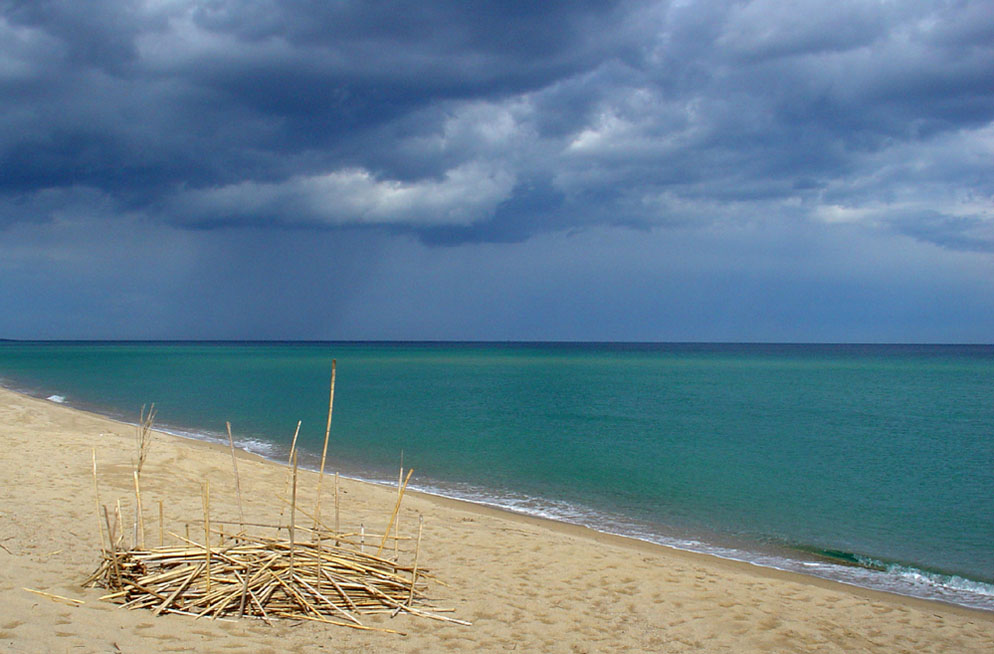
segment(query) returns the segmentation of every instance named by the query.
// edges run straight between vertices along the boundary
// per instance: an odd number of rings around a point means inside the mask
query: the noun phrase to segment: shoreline
[[[422,493],[406,494],[400,516],[403,536],[424,516],[425,537],[421,563],[443,583],[431,583],[431,598],[474,626],[464,627],[404,616],[374,616],[371,624],[399,630],[407,636],[360,632],[313,623],[212,622],[174,615],[154,617],[148,611],[128,611],[98,599],[103,592],[78,586],[95,567],[99,554],[90,453],[96,454],[101,502],[121,501],[123,516],[133,509],[133,427],[86,411],[0,389],[0,436],[2,443],[0,506],[0,649],[15,652],[60,651],[218,651],[254,653],[312,652],[332,638],[338,651],[530,651],[577,652],[624,651],[896,651],[903,649],[981,652],[994,648],[994,615],[987,612],[870,590],[593,531],[587,528]],[[156,432],[141,480],[149,538],[156,534],[155,500],[165,500],[165,530],[182,533],[184,519],[200,524],[200,482],[210,480],[212,518],[237,516],[229,446]],[[237,452],[246,516],[276,525],[288,468],[253,453]],[[381,531],[398,494],[395,488],[342,478],[342,526],[366,525],[367,533]],[[310,502],[318,475],[301,470],[302,496]],[[73,607],[24,590],[42,591],[84,602]]]
[[[877,589],[809,573],[805,573],[737,558],[671,545],[629,535],[602,530],[591,526],[515,510],[498,504],[419,489],[412,485],[405,495],[415,496],[448,508],[516,520],[555,532],[641,551],[660,549],[675,555],[685,555],[694,560],[702,560],[753,572],[769,572],[772,577],[815,584],[830,588],[839,586],[870,598],[895,597],[928,606],[935,604],[948,608],[988,616],[994,621],[994,611],[960,604],[940,599],[926,598],[894,591]],[[227,456],[229,447],[220,436],[175,428],[156,428],[152,430],[158,435],[191,443],[200,443]],[[129,428],[136,428],[137,424],[105,414],[67,404],[63,396],[39,397],[0,385],[0,389],[31,399],[53,404],[66,410],[110,421]],[[265,454],[240,446],[236,439],[235,447],[240,457],[255,458],[262,462],[288,469],[287,464]],[[345,475],[340,477],[354,483],[393,491],[397,487],[389,482]],[[317,474],[318,467],[301,463],[300,469]],[[334,469],[334,461],[328,461],[328,469]]]
[[[770,556],[758,551],[740,550],[730,546],[721,546],[699,541],[701,549],[681,545],[677,538],[665,543],[665,537],[657,536],[660,540],[607,530],[562,518],[540,515],[502,505],[498,502],[446,494],[442,488],[418,488],[416,477],[406,494],[455,503],[453,507],[484,512],[493,511],[500,515],[535,521],[549,529],[580,530],[577,534],[591,538],[604,537],[619,539],[630,546],[639,545],[661,548],[671,552],[704,557],[727,564],[748,566],[752,570],[770,571],[798,577],[807,581],[834,584],[853,590],[939,605],[994,616],[994,608],[981,607],[938,597],[927,597],[890,588],[874,587],[872,575],[865,582],[841,579],[827,572],[801,571],[786,566],[829,565],[837,576],[840,570],[854,569],[864,573],[881,572],[860,564],[848,564],[814,552],[808,552],[809,559],[800,558],[801,551],[784,546],[794,554],[794,558]],[[2,390],[132,428],[138,425],[125,419],[88,408],[65,403],[66,397],[59,395],[42,396],[0,384]],[[154,431],[162,436],[222,447],[226,453],[229,447],[223,435],[177,427],[156,427]],[[287,464],[274,457],[280,444],[263,441],[235,440],[238,452],[287,469]],[[342,479],[386,489],[397,488],[391,481],[341,474]],[[313,466],[302,462],[300,469],[318,472],[317,456],[312,454]],[[246,447],[246,443],[258,444],[255,449]],[[334,462],[329,460],[329,469],[334,469]],[[271,450],[269,456],[261,450]]]
[[[596,520],[583,521],[583,515],[594,516],[598,512],[583,506],[575,519],[541,508],[534,512],[501,503],[499,497],[487,495],[485,487],[462,494],[437,483],[419,484],[415,476],[409,491],[465,503],[471,506],[501,511],[514,515],[548,521],[553,524],[587,529],[592,533],[614,536],[632,541],[736,563],[827,581],[858,589],[889,594],[994,614],[994,606],[986,599],[990,596],[989,587],[983,592],[973,591],[974,599],[968,596],[971,591],[962,589],[962,583],[991,587],[989,583],[898,563],[874,562],[896,567],[898,571],[857,563],[850,563],[819,552],[785,545],[761,549],[750,543],[717,542],[686,536],[639,530],[636,521],[625,525],[623,516],[601,516],[619,525],[617,530],[596,525]],[[59,395],[43,396],[47,392],[39,389],[37,393],[0,384],[0,388],[29,397],[134,427],[134,423],[116,414],[103,413],[99,409],[65,403],[66,397]],[[249,438],[236,439],[236,447],[277,465],[286,466],[276,455],[284,453],[279,443]],[[227,448],[225,435],[184,427],[157,427],[157,431],[170,436],[195,442],[218,443]],[[396,488],[391,480],[351,471],[341,477],[387,488]],[[301,469],[318,470],[317,454],[308,454],[309,462],[301,464]],[[551,500],[521,496],[525,500],[552,505]],[[961,587],[950,587],[948,581],[956,581]],[[505,498],[509,504],[514,498]]]

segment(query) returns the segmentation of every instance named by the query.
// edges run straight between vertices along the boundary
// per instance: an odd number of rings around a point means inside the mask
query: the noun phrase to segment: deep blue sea
[[[142,405],[155,402],[161,427],[196,438],[223,438],[224,422],[229,421],[244,448],[284,461],[297,420],[303,420],[300,443],[314,465],[324,436],[331,359],[338,359],[329,469],[373,481],[395,481],[399,463],[415,469],[412,487],[674,546],[911,595],[994,610],[994,346],[386,343],[40,343],[0,342],[0,383],[7,387],[134,422]]]

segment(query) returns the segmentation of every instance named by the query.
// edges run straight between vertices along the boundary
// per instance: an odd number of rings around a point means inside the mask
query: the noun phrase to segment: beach
[[[101,559],[92,467],[95,452],[100,503],[113,507],[120,499],[125,517],[134,510],[133,467],[136,449],[134,426],[6,390],[0,390],[0,437],[2,441],[0,519],[0,650],[12,652],[87,652],[212,651],[265,653],[334,650],[349,652],[522,651],[577,652],[631,651],[840,652],[858,651],[975,652],[994,650],[994,614],[853,587],[838,583],[667,548],[568,525],[418,493],[406,494],[399,515],[401,534],[415,533],[419,514],[425,520],[420,562],[444,584],[432,581],[428,593],[435,604],[454,609],[450,616],[473,623],[465,626],[406,615],[370,617],[367,624],[402,631],[404,635],[359,631],[316,623],[211,620],[122,609],[99,598],[105,591],[80,586]],[[165,533],[200,528],[202,480],[210,480],[212,519],[237,521],[238,506],[229,448],[156,432],[141,476],[146,538],[154,544],[159,540],[158,501],[163,503]],[[287,480],[287,467],[241,451],[238,466],[246,520],[278,521]],[[342,479],[341,524],[382,533],[397,497],[397,489]],[[313,504],[318,474],[301,470],[299,484],[302,507]],[[325,515],[332,503],[330,478],[323,482]]]

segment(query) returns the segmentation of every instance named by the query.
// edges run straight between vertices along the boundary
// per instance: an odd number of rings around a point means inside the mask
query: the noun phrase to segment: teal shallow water
[[[659,542],[889,590],[994,610],[994,346],[901,346],[307,343],[303,344],[75,343],[4,343],[0,345],[0,380],[7,386],[134,421],[141,404],[156,402],[161,424],[198,437],[219,437],[229,419],[244,447],[281,459],[299,419],[302,445],[314,458],[324,437],[330,359],[339,361],[330,455],[343,473],[370,479],[393,479],[402,454],[421,488]]]

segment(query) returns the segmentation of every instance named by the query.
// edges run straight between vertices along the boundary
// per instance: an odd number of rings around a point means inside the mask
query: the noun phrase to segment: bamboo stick
[[[161,499],[158,501],[159,513],[159,546],[161,549],[164,545],[164,519],[163,502]]]
[[[320,518],[321,492],[325,469],[327,449],[330,435],[330,431],[332,420],[336,369],[336,360],[332,359],[332,366],[330,383],[329,402],[328,416],[319,474],[317,490],[316,504],[314,514],[316,523]]]
[[[413,469],[409,469],[408,474],[404,482],[399,491],[397,501],[377,552],[377,556],[379,556],[385,544],[391,528],[398,514],[404,492],[409,482]]]
[[[242,502],[242,496],[240,486],[240,482],[237,464],[237,459],[231,429],[230,421],[226,421],[227,435],[228,435],[234,474],[237,498],[240,522],[244,522],[244,518]]]

